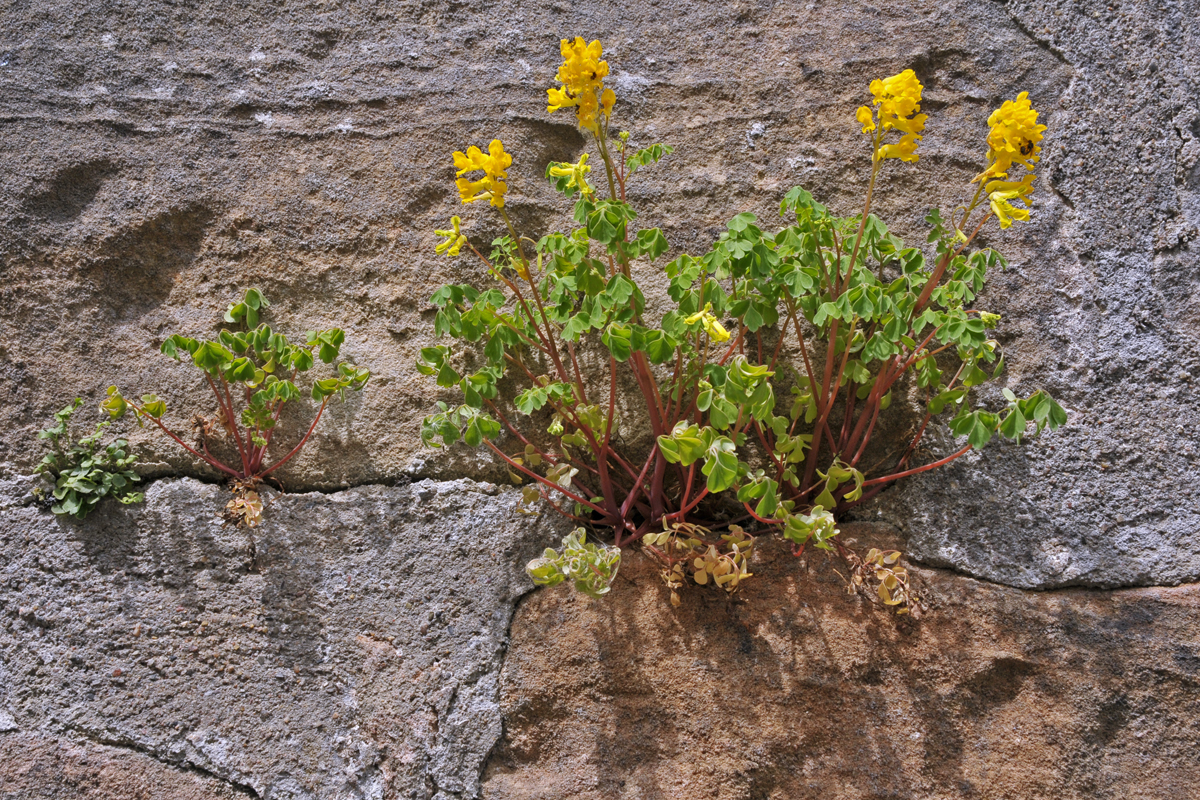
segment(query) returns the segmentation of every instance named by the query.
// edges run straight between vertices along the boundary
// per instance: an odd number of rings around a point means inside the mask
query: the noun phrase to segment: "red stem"
[[[521,465],[516,463],[508,456],[489,440],[484,439],[484,443],[505,461],[509,466],[518,470],[542,484],[561,493],[571,499],[594,510],[598,513],[607,517],[608,512],[604,509],[535,473]]]
[[[291,452],[271,467],[255,476],[261,479],[280,467],[297,454],[309,439],[329,401],[327,396],[323,401],[316,417],[308,430],[302,439]]]
[[[972,445],[968,444],[962,448],[962,449],[947,457],[927,465],[902,472],[870,480],[864,481],[863,487],[884,483],[896,480],[933,469],[944,465],[964,455],[972,449]]]
[[[757,515],[747,502],[743,502],[743,505],[751,517],[760,522],[777,527],[779,524],[778,520],[773,520],[765,519]]]
[[[242,476],[232,469],[212,457],[203,455],[188,445],[179,437],[171,431],[156,418],[142,412],[140,408],[132,403],[128,404],[144,416],[150,419],[164,432],[173,440],[187,451],[203,461],[235,478],[242,479]]]

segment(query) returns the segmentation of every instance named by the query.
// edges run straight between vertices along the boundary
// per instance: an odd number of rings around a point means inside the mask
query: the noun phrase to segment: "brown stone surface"
[[[720,592],[690,586],[676,610],[647,558],[629,556],[610,596],[598,603],[566,589],[542,590],[524,600],[515,617],[500,693],[507,731],[487,770],[482,796],[491,800],[655,798],[745,800],[904,798],[936,800],[1075,800],[1192,797],[1200,775],[1200,587],[1099,591],[1024,592],[933,569],[916,569],[929,609],[919,622],[903,621],[846,592],[824,556],[796,559],[778,545],[761,548],[754,576],[731,602]],[[886,527],[855,526],[845,531],[863,544],[889,541]]]
[[[0,734],[0,800],[31,800],[38,797],[47,800],[234,800],[254,795],[249,791],[199,773],[170,767],[153,758],[135,751],[97,744],[70,742],[38,734]]]

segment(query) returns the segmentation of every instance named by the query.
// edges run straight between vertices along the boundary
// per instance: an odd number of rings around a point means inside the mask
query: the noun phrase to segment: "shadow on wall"
[[[681,608],[671,608],[654,564],[630,552],[610,595],[596,602],[565,589],[543,590],[527,599],[517,611],[500,691],[507,731],[487,765],[483,796],[492,800],[538,798],[775,798],[952,797],[1132,797],[1135,782],[1145,796],[1172,796],[1193,741],[1197,659],[1176,659],[1177,636],[1194,637],[1194,588],[1117,593],[1089,592],[1027,593],[933,570],[920,570],[918,590],[930,606],[925,619],[898,618],[845,592],[843,578],[819,555],[795,560],[779,542],[762,542],[752,567],[756,575],[734,596],[689,586]],[[862,546],[892,547],[897,533],[885,526],[851,525],[843,532]]]
[[[85,261],[81,269],[81,277],[100,305],[111,308],[118,319],[129,319],[141,316],[163,304],[167,299],[176,282],[176,276],[192,264],[200,253],[208,226],[214,217],[213,210],[202,204],[194,204],[164,211],[119,233],[101,244],[96,253]]]
[[[97,195],[105,182],[119,172],[119,167],[111,160],[99,159],[69,166],[59,171],[50,178],[42,190],[29,196],[23,206],[27,213],[53,224],[66,225],[78,218]]]

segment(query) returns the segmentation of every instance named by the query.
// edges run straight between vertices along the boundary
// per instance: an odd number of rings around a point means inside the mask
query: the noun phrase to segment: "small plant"
[[[68,515],[82,519],[107,496],[123,504],[139,503],[144,499],[143,493],[136,491],[135,486],[141,479],[131,468],[137,459],[129,452],[128,441],[117,439],[105,446],[101,445],[105,430],[111,424],[106,421],[98,422],[93,433],[72,444],[71,419],[83,402],[77,397],[73,403],[54,414],[56,424],[39,432],[39,439],[48,440],[53,451],[44,456],[36,471],[54,485],[49,490],[39,487],[34,491],[43,501],[47,492],[51,495],[50,511],[58,515]]]
[[[594,144],[602,175],[594,184],[588,152],[573,163],[549,163],[545,176],[574,206],[575,229],[530,240],[518,234],[505,208],[511,157],[500,140],[453,154],[461,202],[488,200],[507,230],[485,257],[470,241],[456,216],[436,251],[452,257],[469,250],[482,263],[494,286],[448,285],[434,293],[435,333],[465,344],[423,348],[417,368],[445,388],[458,388],[464,401],[425,418],[421,438],[432,447],[459,441],[490,448],[526,486],[525,503],[540,501],[593,530],[608,530],[615,548],[640,542],[661,562],[674,602],[685,580],[732,589],[748,576],[745,558],[751,539],[741,525],[782,534],[799,554],[808,545],[839,554],[851,567],[850,587],[865,587],[904,614],[915,602],[895,552],[859,557],[838,539],[837,519],[896,480],[948,464],[999,435],[1010,440],[1066,422],[1065,411],[1041,388],[1022,398],[1005,388],[1006,408],[978,406],[971,390],[1002,375],[1003,358],[989,332],[1001,318],[975,305],[990,271],[1006,264],[996,250],[969,248],[992,218],[1004,229],[1028,217],[1043,131],[1025,93],[1003,104],[988,120],[987,155],[969,198],[945,217],[936,207],[927,214],[929,254],[900,240],[870,211],[879,176],[890,161],[916,162],[927,115],[919,113],[922,87],[912,69],[870,84],[874,104],[857,109],[857,120],[870,142],[870,175],[861,214],[840,218],[798,186],[781,198],[785,227],[771,235],[749,213],[736,214],[708,252],[661,261],[670,247],[660,228],[636,228],[638,214],[626,200],[628,181],[673,152],[666,144],[628,152],[629,133],[609,133],[616,96],[603,82],[609,71],[599,42],[561,42],[560,86],[549,90],[548,112],[570,108]],[[535,582],[548,585],[572,576],[592,594],[617,568],[607,550],[580,552],[581,530],[561,556],[541,558],[528,568]],[[899,447],[868,449],[880,420],[898,396],[921,415]],[[965,440],[954,453],[929,463],[913,464],[931,419],[949,413],[949,431]],[[671,306],[658,315],[648,311],[638,277],[657,264],[668,278]],[[634,425],[618,420],[618,388],[635,384],[640,396]],[[591,570],[582,580],[560,566],[567,563]],[[518,451],[501,445],[506,430]]]
[[[531,561],[527,567],[529,573],[539,585],[552,586],[570,578],[578,591],[596,599],[607,593],[619,567],[620,557],[619,549],[608,545],[587,542],[585,529],[579,527],[562,540],[562,553],[549,548],[544,551],[543,557]]]
[[[697,585],[713,584],[732,594],[739,586],[741,581],[752,576],[748,568],[748,559],[756,541],[738,525],[730,525],[728,533],[721,536],[719,541],[711,540],[709,531],[699,526],[686,523],[677,523],[668,530],[644,535],[641,540],[643,549],[662,564],[661,576],[671,592],[670,597],[672,604],[678,606],[681,602],[678,590],[684,586],[688,577]]]
[[[242,331],[221,330],[216,341],[203,341],[175,334],[164,340],[160,351],[179,362],[185,355],[202,373],[215,398],[216,410],[214,417],[193,417],[194,447],[163,423],[167,405],[154,394],[142,395],[140,403],[126,399],[115,386],[110,386],[103,407],[116,420],[132,409],[140,426],[147,419],[188,452],[229,477],[235,495],[226,508],[230,521],[252,527],[261,519],[262,503],[255,489],[264,480],[298,454],[310,438],[332,396],[344,396],[345,389],[362,390],[369,378],[369,371],[339,362],[332,377],[312,379],[309,395],[321,405],[301,440],[273,463],[267,459],[284,406],[302,397],[296,381],[314,367],[316,359],[333,366],[345,337],[341,329],[307,332],[305,344],[296,344],[258,320],[261,311],[270,305],[257,289],[249,289],[241,302],[231,304],[224,317],[227,323],[240,323]],[[212,452],[220,444],[233,458],[220,458]]]

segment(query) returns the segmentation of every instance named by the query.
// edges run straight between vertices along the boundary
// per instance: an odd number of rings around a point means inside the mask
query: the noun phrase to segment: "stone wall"
[[[446,798],[475,796],[484,761],[502,732],[497,683],[514,603],[529,587],[521,567],[550,541],[555,520],[532,520],[515,512],[516,491],[467,481],[423,481],[399,488],[363,487],[341,492],[269,496],[269,522],[252,534],[224,526],[217,515],[223,500],[217,487],[188,479],[156,481],[143,505],[92,517],[82,524],[57,520],[12,483],[0,512],[0,544],[5,555],[0,580],[0,728],[0,744],[10,756],[0,768],[0,788],[11,781],[20,789],[3,798],[35,796],[39,780],[55,785],[77,757],[73,752],[47,763],[47,735],[80,744],[99,768],[131,761],[137,773],[161,774],[163,763],[258,797]]]
[[[618,585],[610,608],[540,592],[517,617],[506,686],[498,683],[523,558],[553,540],[558,522],[514,516],[502,469],[471,450],[423,451],[416,428],[439,395],[410,365],[432,336],[428,294],[444,281],[480,282],[474,265],[434,258],[432,230],[458,212],[480,246],[500,232],[486,208],[458,206],[448,154],[499,135],[514,155],[509,208],[531,236],[569,223],[541,175],[547,159],[574,159],[585,145],[568,116],[544,112],[562,35],[602,39],[614,73],[618,119],[640,145],[662,140],[678,149],[638,183],[631,199],[679,252],[705,248],[734,213],[750,210],[770,225],[783,192],[800,183],[840,214],[855,213],[869,161],[852,115],[870,79],[912,67],[923,81],[929,122],[918,165],[889,164],[877,208],[899,234],[918,242],[927,208],[954,205],[982,163],[988,110],[1026,89],[1048,125],[1032,223],[990,237],[1012,260],[990,283],[983,302],[1005,316],[999,334],[1014,392],[1046,387],[1069,409],[1069,425],[1031,445],[995,446],[883,493],[860,517],[892,524],[937,591],[959,597],[895,643],[894,625],[823,579],[793,597],[794,567],[772,566],[747,627],[773,655],[782,681],[811,662],[779,655],[821,636],[854,638],[844,616],[863,624],[878,671],[821,660],[825,683],[853,706],[908,691],[904,731],[941,744],[884,746],[861,729],[883,718],[830,705],[857,733],[822,741],[815,786],[866,762],[910,783],[852,783],[858,791],[955,798],[1002,785],[980,749],[1003,750],[1031,770],[1021,797],[1047,797],[1088,770],[1119,771],[1081,796],[1164,796],[1175,784],[1136,784],[1143,755],[1174,776],[1196,736],[1167,703],[1196,685],[1198,631],[1191,589],[1033,594],[1016,589],[1154,587],[1200,580],[1200,449],[1197,231],[1200,226],[1200,6],[1195,2],[1008,2],[788,3],[334,2],[14,2],[0,13],[0,477],[9,481],[0,524],[0,796],[144,796],[148,785],[185,797],[473,796],[489,750],[497,743],[486,796],[557,796],[546,785],[620,795],[602,765],[628,781],[624,796],[801,796],[816,789],[754,777],[802,763],[781,755],[708,764],[726,794],[667,781],[692,769],[662,747],[634,764],[592,727],[572,731],[567,719],[617,720],[659,684],[597,664],[587,642],[604,618],[606,635],[677,636],[671,670],[746,671],[750,662],[707,643],[720,618],[649,604],[648,579]],[[207,410],[200,385],[156,349],[166,334],[208,335],[225,306],[252,284],[272,299],[271,324],[288,332],[342,325],[348,357],[375,374],[366,391],[332,407],[310,446],[280,477],[293,493],[273,500],[251,564],[245,538],[212,522],[222,502],[209,474],[147,430],[130,433],[152,483],[147,506],[105,510],[84,525],[58,521],[29,503],[27,475],[41,456],[34,437],[55,410],[80,395],[93,407],[111,382],[131,393],[158,391],[182,421]],[[1020,760],[1025,740],[1046,743],[1054,740],[1077,771]],[[1103,635],[1111,613],[1146,620],[1144,644]],[[531,661],[548,613],[562,605],[569,634]],[[1047,705],[1065,709],[1019,742],[995,727],[1035,717]],[[762,714],[814,737],[828,725],[781,708]],[[1057,626],[1084,679],[1031,632]],[[806,602],[830,619],[780,627],[773,617]],[[1122,673],[1164,682],[1161,694],[1123,690]],[[784,753],[784,739],[744,732],[747,748]],[[987,619],[995,654],[961,627]],[[952,446],[943,428],[930,437],[930,459]],[[583,648],[578,669],[554,672],[572,656],[567,642]],[[685,714],[692,695],[678,694],[669,714]],[[776,705],[766,687],[741,699]],[[566,711],[567,694],[591,698]],[[534,686],[550,701],[526,703]]]

